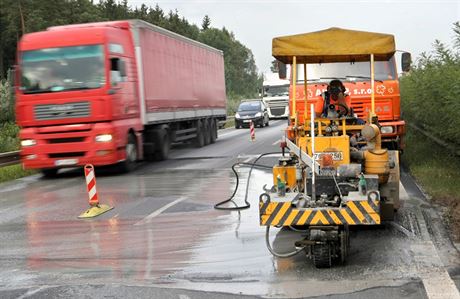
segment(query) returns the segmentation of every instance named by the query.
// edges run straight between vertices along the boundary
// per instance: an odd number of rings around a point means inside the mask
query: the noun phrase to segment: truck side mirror
[[[278,70],[279,78],[282,79],[286,79],[286,75],[287,71],[286,64],[282,63],[283,62],[278,61]]]
[[[410,70],[411,64],[411,54],[408,52],[403,52],[401,58],[401,68],[403,72],[408,72]]]

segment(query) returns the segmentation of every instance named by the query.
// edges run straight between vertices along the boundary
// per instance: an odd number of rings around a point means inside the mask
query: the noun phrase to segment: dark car
[[[247,101],[241,102],[235,115],[235,128],[237,129],[241,127],[249,127],[252,120],[255,126],[263,127],[265,126],[269,126],[269,118],[266,106],[261,100],[253,100],[251,101]]]

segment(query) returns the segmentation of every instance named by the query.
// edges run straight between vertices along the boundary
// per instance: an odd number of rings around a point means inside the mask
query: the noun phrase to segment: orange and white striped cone
[[[97,206],[99,205],[98,196],[96,188],[96,179],[94,173],[94,169],[93,165],[89,164],[86,164],[84,168],[88,195],[89,199],[89,205],[92,206]]]
[[[107,205],[101,204],[99,202],[96,186],[96,181],[94,169],[93,165],[88,164],[84,166],[85,179],[87,187],[88,197],[90,208],[80,215],[78,218],[88,218],[95,217],[114,208]]]
[[[251,119],[250,124],[250,135],[251,141],[255,141],[255,130],[253,121]]]

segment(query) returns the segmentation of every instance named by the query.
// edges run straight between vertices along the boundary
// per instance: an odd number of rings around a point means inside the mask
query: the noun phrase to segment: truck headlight
[[[24,147],[32,146],[36,145],[36,140],[32,139],[24,139],[26,140],[21,140],[21,146]]]
[[[236,113],[235,116],[235,118],[239,119],[240,117],[239,113]]]
[[[95,141],[98,142],[108,142],[112,141],[113,138],[111,134],[100,134],[102,135],[98,135],[95,137]]]
[[[391,126],[382,126],[380,130],[381,130],[381,133],[386,134],[390,134],[394,132],[393,129],[393,127]]]
[[[257,112],[255,115],[255,117],[261,117],[262,115],[262,113],[261,112]]]

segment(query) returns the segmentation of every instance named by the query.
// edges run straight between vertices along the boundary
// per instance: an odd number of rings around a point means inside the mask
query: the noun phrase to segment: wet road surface
[[[132,174],[118,175],[106,169],[96,169],[97,188],[101,202],[116,208],[94,219],[80,220],[76,217],[87,208],[87,195],[81,169],[63,172],[58,179],[46,180],[37,175],[0,185],[0,298],[48,298],[52,297],[131,298],[295,298],[319,297],[324,298],[457,298],[460,273],[459,254],[448,238],[439,214],[426,203],[412,179],[403,172],[401,194],[404,204],[395,223],[376,228],[351,231],[351,247],[347,264],[329,269],[316,269],[303,253],[292,258],[278,259],[271,256],[265,246],[265,229],[259,226],[257,200],[264,184],[270,185],[272,177],[269,172],[254,170],[251,178],[248,198],[253,207],[240,212],[218,211],[212,208],[214,204],[230,197],[236,182],[230,167],[237,161],[251,162],[261,153],[279,151],[278,143],[286,121],[274,121],[270,127],[256,129],[256,141],[251,143],[248,130],[221,129],[217,143],[199,149],[184,145],[175,147],[169,160],[155,163],[142,163]],[[273,229],[270,239],[278,252],[290,251],[294,241],[301,238],[301,233]],[[243,205],[248,168],[240,168],[240,187],[235,199],[236,204]],[[261,163],[272,166],[277,157],[262,158]]]

